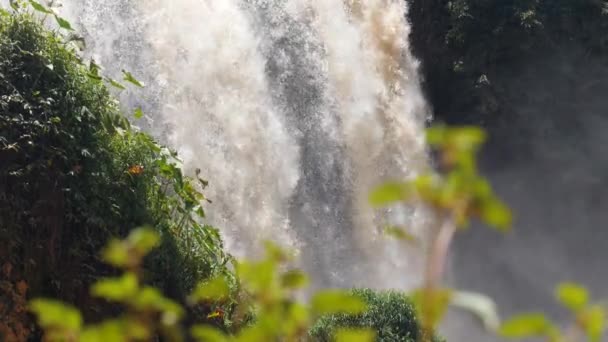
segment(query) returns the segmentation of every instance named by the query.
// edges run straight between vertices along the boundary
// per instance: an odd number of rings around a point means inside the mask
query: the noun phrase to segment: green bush
[[[23,9],[10,13],[0,9],[0,242],[0,264],[11,272],[1,274],[10,281],[24,280],[32,295],[51,295],[84,306],[93,314],[97,310],[90,300],[87,287],[96,277],[114,272],[101,263],[97,252],[111,236],[126,236],[130,227],[148,225],[157,228],[163,239],[162,247],[147,259],[146,278],[175,298],[183,299],[196,283],[217,272],[227,272],[224,266],[230,258],[222,252],[222,243],[217,230],[201,223],[205,214],[200,203],[206,201],[200,191],[207,183],[201,179],[189,179],[183,176],[175,153],[159,145],[150,137],[130,125],[107,88],[107,84],[123,86],[99,75],[99,67],[93,63],[84,63],[71,43],[60,34],[46,29],[37,17]],[[127,72],[124,81],[137,84]]]
[[[368,289],[357,289],[352,291],[352,294],[364,300],[367,304],[367,310],[362,314],[354,316],[350,316],[341,314],[326,316],[320,319],[311,330],[310,334],[314,340],[324,342],[333,341],[335,332],[342,328],[370,328],[376,332],[377,341],[406,342],[417,342],[421,340],[420,325],[416,317],[415,307],[408,297],[402,293],[394,292],[378,292]],[[441,341],[435,337],[434,341]]]

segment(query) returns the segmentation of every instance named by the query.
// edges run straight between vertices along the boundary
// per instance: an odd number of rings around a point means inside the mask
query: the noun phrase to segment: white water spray
[[[151,130],[159,135],[163,132],[167,142],[181,153],[188,171],[198,167],[212,183],[206,194],[215,201],[208,209],[212,223],[222,229],[230,252],[239,255],[254,255],[264,239],[272,239],[299,252],[302,266],[311,273],[316,286],[364,286],[376,288],[401,288],[414,285],[420,273],[421,253],[410,251],[380,235],[382,220],[377,220],[366,199],[368,191],[383,180],[413,177],[428,166],[422,130],[428,112],[417,79],[417,63],[411,54],[408,43],[409,25],[406,19],[407,3],[399,0],[114,0],[102,1],[87,0],[65,6],[64,11],[82,25],[90,42],[89,52],[112,73],[122,68],[131,70],[150,84],[143,92],[122,94],[122,101],[128,105],[142,105],[154,123]],[[424,235],[425,215],[418,209],[406,211],[394,209],[392,218]]]

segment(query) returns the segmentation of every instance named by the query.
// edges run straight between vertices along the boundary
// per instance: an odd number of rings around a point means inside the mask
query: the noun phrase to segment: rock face
[[[453,17],[443,1],[424,1],[412,0],[409,18],[413,24],[412,42],[417,56],[421,59],[426,94],[434,109],[436,120],[457,124],[477,124],[488,128],[491,139],[482,156],[482,165],[498,192],[512,207],[516,216],[515,232],[507,236],[499,236],[480,227],[462,236],[456,243],[450,278],[457,288],[481,291],[496,299],[503,315],[532,310],[546,310],[559,319],[567,319],[551,297],[556,283],[574,280],[587,285],[596,297],[605,297],[607,277],[602,262],[608,255],[603,246],[608,237],[603,225],[608,216],[602,206],[608,198],[606,172],[608,164],[604,132],[608,124],[607,106],[608,74],[605,43],[606,29],[600,9],[591,2],[558,1],[552,7],[540,4],[536,10],[537,26],[529,27],[498,15],[496,6],[483,17],[473,15],[467,24],[471,28],[460,44],[449,44],[450,29],[462,22]],[[470,329],[463,329],[459,319],[448,326],[448,335],[454,341],[476,341]],[[469,3],[472,13],[481,6],[473,1],[455,1],[452,3]],[[492,341],[491,337],[478,333],[478,341]],[[472,320],[467,326],[477,326]]]

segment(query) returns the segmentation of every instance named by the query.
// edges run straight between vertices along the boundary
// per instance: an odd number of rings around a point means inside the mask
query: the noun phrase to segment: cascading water
[[[221,228],[230,251],[237,255],[255,255],[264,239],[272,239],[299,252],[302,267],[312,274],[315,286],[364,286],[376,288],[401,288],[413,285],[417,280],[422,253],[409,251],[379,234],[383,219],[378,219],[367,203],[367,192],[385,179],[401,179],[416,175],[428,166],[422,130],[428,113],[417,79],[417,63],[410,53],[408,44],[409,26],[406,17],[407,3],[399,0],[139,0],[85,0],[64,5],[63,12],[81,25],[89,45],[86,53],[105,66],[110,75],[124,67],[148,83],[146,89],[121,94],[122,102],[128,107],[142,106],[152,124],[149,129],[179,151],[188,171],[199,167],[211,183],[206,193],[213,201],[208,210],[213,224]],[[422,232],[427,216],[419,209],[392,208],[390,219]]]

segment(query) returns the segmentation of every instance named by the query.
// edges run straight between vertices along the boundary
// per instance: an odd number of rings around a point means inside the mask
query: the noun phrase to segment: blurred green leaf
[[[454,146],[462,151],[468,151],[474,149],[485,142],[486,138],[486,134],[481,128],[473,126],[466,126],[456,127],[458,126],[448,128],[449,144]]]
[[[140,108],[136,108],[134,112],[134,114],[133,114],[136,119],[141,119],[144,115],[143,110]]]
[[[276,278],[276,266],[275,262],[266,260],[267,261],[255,262],[242,261],[237,264],[237,274],[243,285],[248,290],[255,293],[260,292],[275,291],[276,287],[274,283]]]
[[[133,299],[136,294],[137,294],[139,286],[137,278],[135,274],[128,272],[120,277],[103,279],[96,282],[91,289],[92,295],[103,298],[110,301],[122,302],[126,302]]]
[[[404,183],[396,182],[389,182],[379,186],[370,193],[369,199],[370,203],[374,206],[379,207],[391,204],[400,201],[408,199],[411,194],[411,188],[408,184]]]
[[[598,342],[602,340],[602,337],[606,329],[606,312],[604,308],[598,305],[589,308],[583,311],[577,318],[579,325],[581,325],[585,333],[591,342]]]
[[[359,314],[365,311],[366,305],[363,300],[343,291],[337,290],[327,290],[318,292],[314,295],[311,301],[312,309],[316,314],[320,315],[341,313],[354,315]]]
[[[266,255],[268,259],[278,262],[283,262],[292,259],[292,256],[285,250],[271,241],[265,241],[264,243],[266,251]]]
[[[198,325],[193,327],[191,331],[192,336],[198,341],[203,342],[226,342],[230,339],[221,331],[215,328],[208,326],[202,326]]]
[[[114,266],[122,268],[128,265],[130,261],[130,257],[128,247],[123,242],[119,240],[113,239],[108,244],[103,250],[102,254],[104,261],[105,261]]]
[[[57,328],[75,332],[80,330],[82,323],[82,318],[80,312],[75,308],[59,301],[46,299],[35,299],[30,302],[30,309],[37,315],[39,324],[44,328]]]
[[[281,283],[283,287],[290,289],[299,289],[307,286],[309,282],[306,274],[299,270],[291,270],[281,275]]]
[[[423,326],[434,328],[439,324],[445,315],[452,298],[452,291],[448,289],[431,289],[423,288],[412,292],[411,298],[415,305],[418,315],[422,322]]]
[[[589,295],[587,290],[583,287],[577,284],[571,283],[563,283],[558,285],[555,295],[559,302],[566,307],[574,312],[577,312],[583,309],[588,305],[589,299]]]
[[[544,314],[538,313],[530,313],[528,314],[524,314],[513,317],[503,323],[499,329],[499,334],[504,337],[511,338],[547,337],[549,337],[553,335],[557,329],[547,319]]]
[[[117,319],[119,320],[109,320],[96,325],[85,327],[79,337],[79,342],[106,342],[110,341],[123,342],[127,342],[130,337],[127,331],[127,328],[124,320]]]
[[[482,203],[481,210],[481,217],[483,221],[487,224],[496,228],[501,231],[507,231],[511,228],[512,220],[513,220],[511,212],[509,208],[504,204],[497,199],[491,199]]]
[[[371,342],[375,341],[375,331],[368,329],[341,329],[336,332],[335,339],[336,342]]]
[[[139,228],[132,231],[129,235],[127,239],[128,243],[136,249],[141,256],[143,256],[159,245],[160,241],[160,236],[153,229],[149,228]]]
[[[444,125],[436,125],[426,129],[426,140],[429,145],[434,146],[440,146],[444,144],[446,139],[446,135],[447,129]]]
[[[230,289],[227,281],[224,276],[219,276],[203,283],[199,284],[193,292],[190,298],[193,302],[206,301],[223,300],[229,297],[230,293]]]

